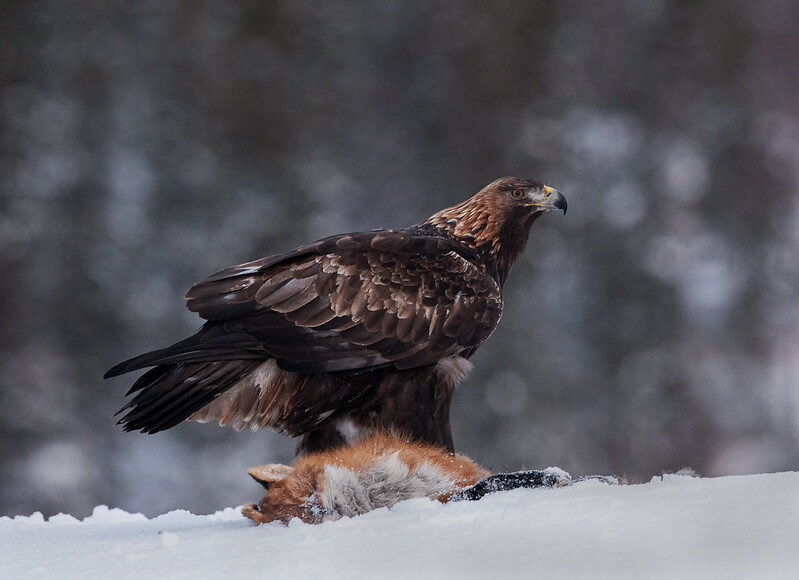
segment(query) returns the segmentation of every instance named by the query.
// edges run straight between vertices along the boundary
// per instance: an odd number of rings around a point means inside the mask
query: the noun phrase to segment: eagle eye
[[[513,198],[518,199],[524,198],[526,196],[526,192],[522,189],[521,188],[517,188],[517,189],[512,190],[511,194]]]

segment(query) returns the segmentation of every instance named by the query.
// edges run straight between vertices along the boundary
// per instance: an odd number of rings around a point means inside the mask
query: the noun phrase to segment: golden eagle
[[[496,180],[468,200],[443,210],[412,227],[335,235],[294,250],[225,269],[194,285],[186,295],[188,308],[207,321],[196,334],[169,347],[132,358],[108,370],[106,378],[150,366],[127,393],[136,395],[116,414],[128,411],[119,421],[126,431],[159,432],[187,420],[231,425],[234,429],[272,427],[293,436],[302,436],[300,451],[319,451],[354,442],[375,431],[388,430],[454,450],[448,417],[453,391],[472,366],[467,360],[495,330],[502,313],[502,288],[512,264],[525,245],[533,222],[546,211],[568,208],[563,195],[538,181],[507,177]]]

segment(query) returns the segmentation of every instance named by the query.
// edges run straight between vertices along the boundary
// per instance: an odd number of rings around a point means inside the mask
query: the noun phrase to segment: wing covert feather
[[[447,356],[472,351],[492,333],[502,314],[501,288],[478,265],[468,250],[447,239],[406,230],[384,230],[331,237],[281,256],[266,258],[224,270],[195,285],[187,294],[188,308],[208,320],[225,320],[225,328],[250,335],[286,370],[309,373],[361,369],[390,364],[402,369],[429,364]]]

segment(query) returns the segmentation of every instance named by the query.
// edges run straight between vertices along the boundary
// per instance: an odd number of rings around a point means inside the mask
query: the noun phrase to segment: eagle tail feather
[[[171,365],[179,363],[207,362],[223,360],[263,360],[270,357],[249,334],[227,330],[221,323],[207,323],[195,334],[168,347],[143,354],[124,361],[109,369],[104,375],[106,379],[144,368],[159,365]]]
[[[159,366],[142,375],[131,390],[138,393],[123,407],[116,414],[127,412],[118,422],[127,431],[139,430],[143,433],[154,433],[171,428],[186,419],[232,387],[259,365],[263,360],[231,360],[225,361],[194,363],[182,363]]]

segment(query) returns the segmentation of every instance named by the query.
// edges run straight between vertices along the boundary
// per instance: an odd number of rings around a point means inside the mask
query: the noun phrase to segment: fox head
[[[250,468],[247,473],[266,489],[266,493],[258,504],[248,504],[243,509],[243,513],[257,524],[279,521],[287,524],[292,518],[297,517],[309,523],[316,523],[321,522],[322,518],[321,514],[315,513],[313,497],[316,489],[320,483],[321,471],[311,470],[303,470],[303,474],[297,474],[295,467],[279,464],[268,464]]]

